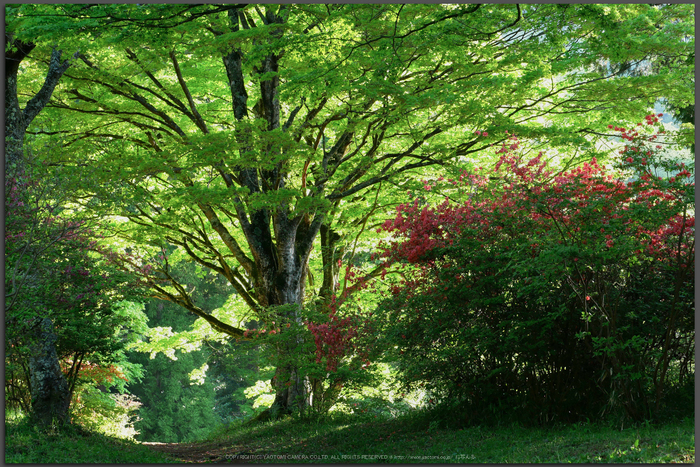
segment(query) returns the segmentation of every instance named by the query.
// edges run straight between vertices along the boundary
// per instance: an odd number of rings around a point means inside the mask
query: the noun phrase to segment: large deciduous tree
[[[595,155],[594,137],[610,136],[605,128],[613,112],[618,122],[633,119],[660,98],[673,94],[691,100],[676,78],[693,72],[681,64],[651,74],[628,72],[653,57],[692,54],[692,7],[657,8],[645,5],[88,5],[68,12],[89,38],[99,44],[64,75],[68,79],[50,105],[61,120],[49,130],[36,129],[59,137],[67,151],[54,155],[54,163],[81,164],[101,182],[75,187],[92,196],[85,205],[98,212],[129,220],[114,225],[118,234],[142,249],[143,261],[123,265],[140,271],[149,280],[155,296],[174,302],[209,322],[216,330],[242,339],[244,330],[214,317],[198,303],[170,267],[167,256],[157,252],[172,244],[199,264],[223,276],[259,318],[298,320],[303,303],[328,303],[337,290],[345,237],[354,228],[364,229],[369,219],[414,185],[429,167],[449,172],[480,158],[487,147],[505,140],[504,129],[513,130],[536,146],[546,141],[567,156]],[[277,408],[287,411],[310,403],[309,390],[294,364],[280,363],[275,379]],[[59,18],[56,8],[32,6],[32,15],[17,15],[18,29],[31,36],[36,15]],[[316,281],[308,265],[319,254],[321,281]]]

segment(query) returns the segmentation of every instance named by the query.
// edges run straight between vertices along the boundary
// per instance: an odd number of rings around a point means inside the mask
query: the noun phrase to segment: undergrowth
[[[161,454],[152,451],[146,447],[133,441],[125,440],[86,430],[76,425],[67,426],[60,429],[44,431],[27,423],[26,419],[5,420],[5,463],[163,463],[175,462]]]

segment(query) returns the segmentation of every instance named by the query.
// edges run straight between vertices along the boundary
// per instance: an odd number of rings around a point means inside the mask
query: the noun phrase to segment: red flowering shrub
[[[313,336],[316,349],[316,363],[325,363],[326,372],[336,372],[341,359],[349,355],[355,350],[354,339],[357,335],[357,327],[350,316],[342,318],[338,317],[336,309],[335,297],[333,297],[327,323],[316,324],[308,321],[306,325]]]
[[[628,143],[620,155],[616,173],[594,160],[570,170],[555,174],[539,156],[526,161],[518,152],[519,141],[513,135],[496,153],[501,155],[492,174],[463,174],[461,185],[470,187],[469,199],[461,203],[445,202],[436,206],[421,206],[416,202],[399,206],[396,217],[383,226],[397,238],[383,253],[388,263],[411,263],[405,279],[394,286],[394,296],[381,305],[386,314],[386,337],[407,386],[424,386],[447,401],[460,401],[471,418],[492,417],[514,407],[528,420],[569,420],[618,412],[638,420],[660,410],[668,389],[670,362],[674,361],[674,381],[690,381],[693,366],[694,186],[689,168],[658,156],[657,135],[645,136],[635,130],[617,129]],[[656,124],[656,116],[649,116],[646,123]]]

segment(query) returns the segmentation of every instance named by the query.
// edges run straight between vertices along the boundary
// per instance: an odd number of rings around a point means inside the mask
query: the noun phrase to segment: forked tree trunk
[[[5,170],[17,173],[22,171],[25,161],[23,145],[24,136],[29,125],[48,102],[61,77],[71,64],[68,60],[61,61],[62,52],[55,47],[51,54],[48,71],[41,89],[27,103],[24,109],[20,109],[17,91],[17,81],[20,62],[24,60],[35,47],[34,43],[26,43],[16,39],[6,33],[5,38],[5,64],[6,68],[5,81]],[[73,58],[77,57],[77,51]]]
[[[305,282],[307,275],[309,254],[323,218],[317,215],[313,221],[303,216],[290,217],[290,206],[282,205],[246,212],[241,203],[237,203],[236,209],[243,232],[253,257],[248,269],[254,288],[254,298],[257,305],[265,309],[283,305],[290,305],[277,320],[300,322],[301,318],[298,311],[303,305]],[[276,393],[274,405],[260,417],[267,418],[303,409],[309,405],[310,389],[291,353],[293,344],[278,348],[278,364],[272,383]],[[271,78],[260,80],[260,99],[253,109],[253,118],[265,120],[269,132],[280,128],[279,78],[276,74],[278,70],[278,55],[271,54],[264,57],[254,68],[254,72],[260,75],[271,74]],[[242,56],[240,49],[232,49],[228,54],[222,57],[230,84],[234,115],[238,122],[249,118],[247,107],[248,95],[245,88],[246,80],[243,75]],[[281,163],[272,168],[259,170],[241,167],[237,176],[252,194],[263,193],[271,187],[284,189],[287,175]],[[239,23],[248,28],[241,12],[229,10],[228,14],[233,31],[239,31]],[[268,7],[264,20],[265,24],[281,24],[284,20]],[[271,145],[262,148],[263,153],[270,157],[280,150]],[[240,134],[241,147],[247,147],[246,134]],[[234,176],[226,175],[225,179],[229,185]],[[281,35],[281,30],[272,34]]]

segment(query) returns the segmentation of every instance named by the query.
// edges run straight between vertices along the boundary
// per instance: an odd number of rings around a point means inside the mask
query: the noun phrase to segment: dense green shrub
[[[659,414],[671,385],[685,385],[694,373],[694,209],[694,183],[689,183],[690,170],[659,157],[653,140],[659,135],[643,136],[636,132],[617,128],[629,143],[622,152],[617,174],[592,162],[559,174],[550,172],[539,156],[528,161],[517,155],[518,141],[514,136],[497,152],[502,155],[491,176],[465,173],[463,181],[451,183],[471,190],[463,204],[446,201],[435,208],[415,202],[400,206],[396,218],[383,226],[399,237],[385,252],[388,261],[401,268],[404,278],[379,308],[385,312],[385,336],[389,359],[397,361],[406,387],[425,387],[435,399],[467,421],[519,417],[528,422],[568,421],[612,415],[639,420]],[[653,174],[661,168],[676,175],[664,180]],[[635,177],[626,183],[620,179],[626,173]],[[654,125],[656,116],[647,116],[647,123]]]

